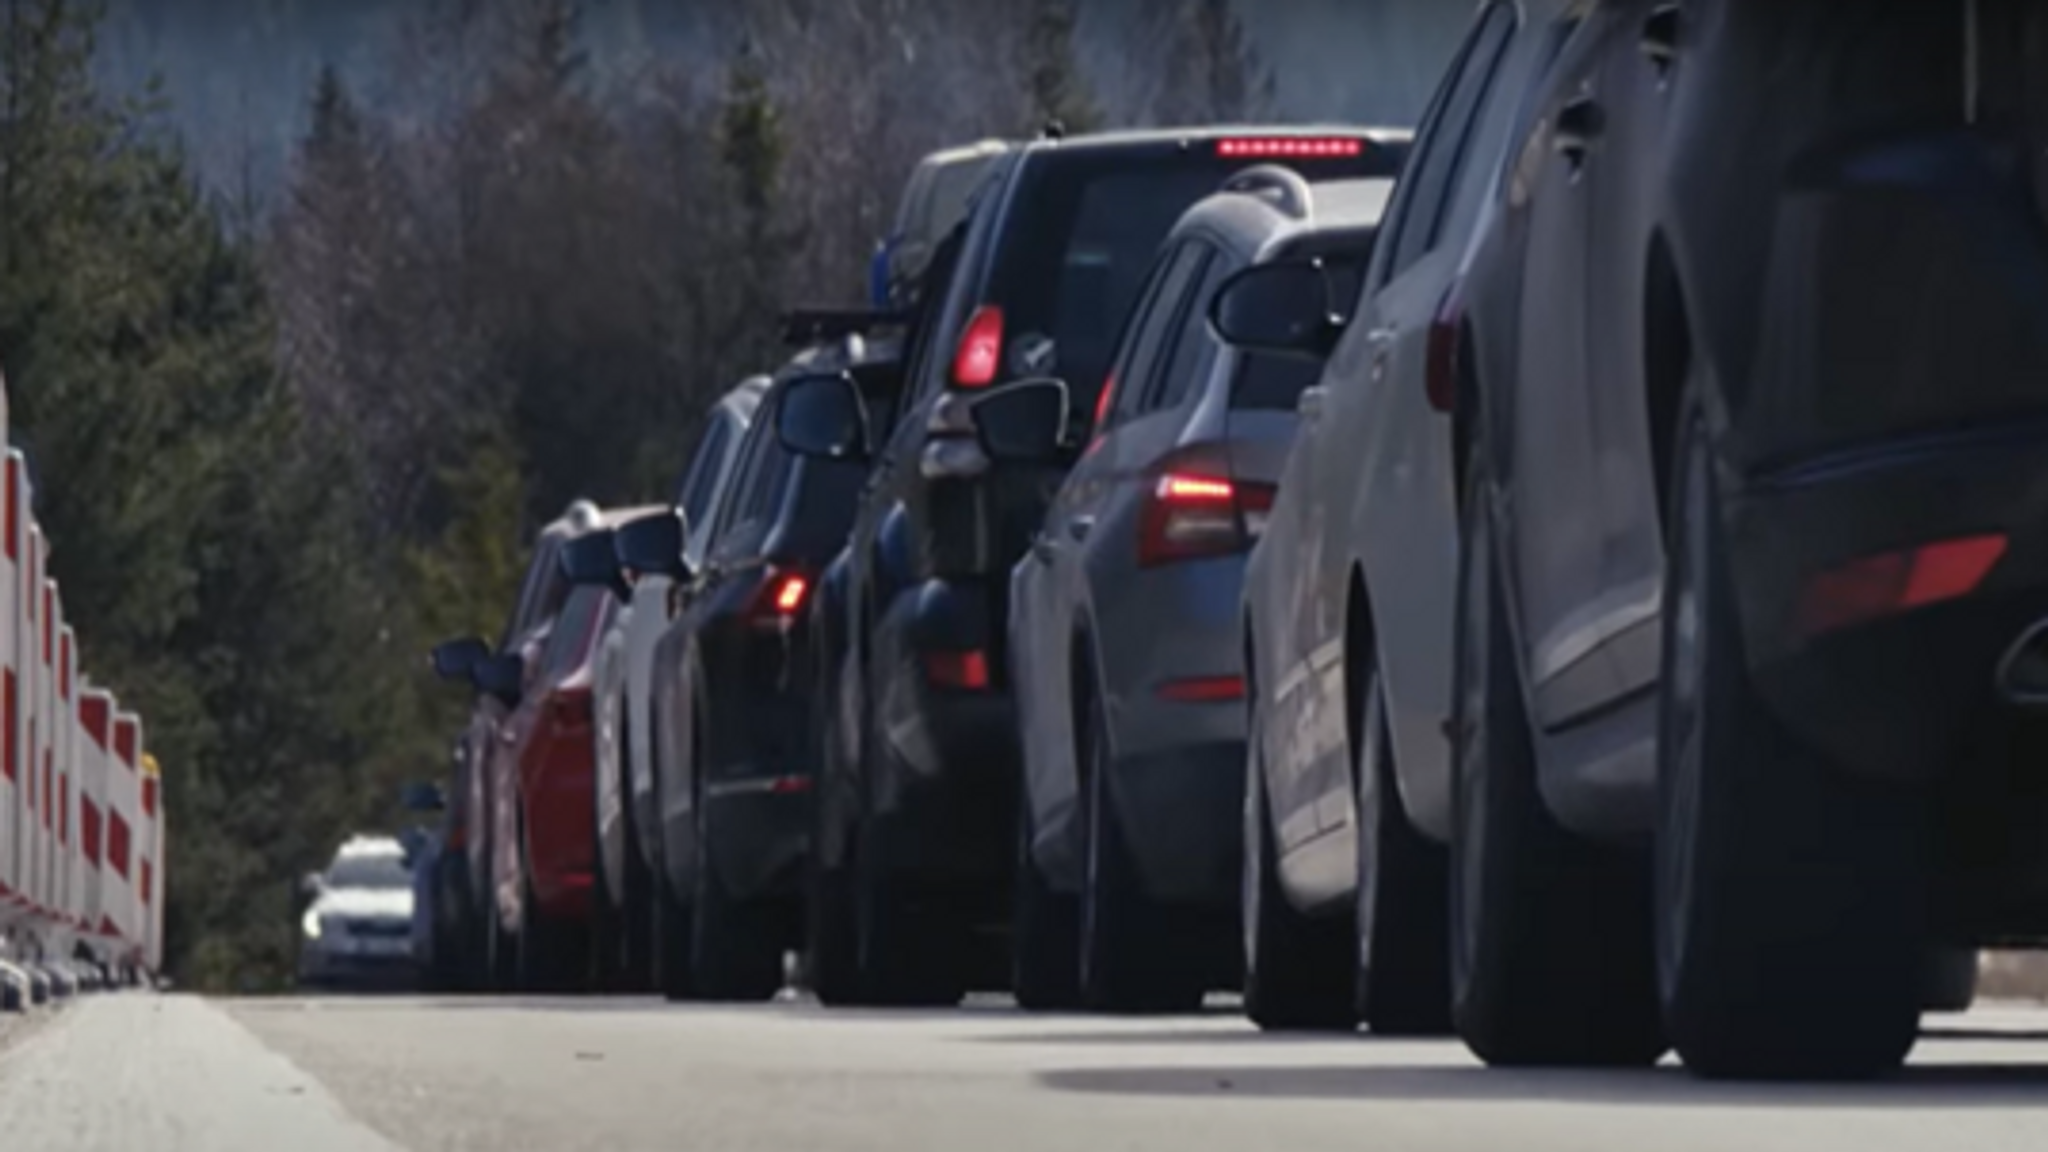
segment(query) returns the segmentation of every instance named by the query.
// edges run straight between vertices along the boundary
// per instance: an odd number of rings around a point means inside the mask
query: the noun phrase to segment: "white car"
[[[306,878],[305,889],[313,898],[301,917],[301,944],[298,974],[301,987],[410,985],[416,977],[413,941],[413,877],[400,842],[392,837],[357,835],[343,844],[326,870]]]
[[[666,573],[632,573],[630,595],[615,614],[594,662],[596,803],[598,858],[597,931],[601,966],[607,980],[631,971],[644,980],[649,973],[651,909],[648,903],[657,832],[650,718],[655,645],[672,621],[675,585]],[[716,495],[731,475],[739,446],[768,385],[767,377],[754,377],[727,392],[710,411],[674,496],[674,504],[652,514],[681,514],[683,526],[682,556],[691,571],[698,567],[709,541],[710,513]]]

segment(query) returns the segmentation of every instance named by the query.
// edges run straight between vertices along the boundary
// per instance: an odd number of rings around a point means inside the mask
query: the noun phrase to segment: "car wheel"
[[[1281,885],[1268,801],[1260,732],[1264,711],[1254,690],[1248,737],[1241,916],[1244,939],[1244,1005],[1247,1016],[1263,1031],[1355,1031],[1357,1025],[1354,927],[1348,916],[1311,917],[1295,909]]]
[[[690,909],[674,899],[671,882],[665,875],[655,875],[652,898],[649,903],[650,935],[653,939],[652,968],[657,989],[666,1000],[673,1002],[695,999],[695,989],[692,962],[692,918]]]
[[[588,955],[588,946],[578,925],[570,921],[543,913],[529,881],[524,891],[524,913],[518,939],[518,986],[525,992],[565,993],[582,991],[583,967]]]
[[[1851,1078],[1884,1073],[1903,1062],[1916,1037],[1926,975],[1924,798],[1917,788],[1843,773],[1797,742],[1754,693],[1749,681],[1705,421],[1695,403],[1688,406],[1675,455],[1667,587],[1659,774],[1656,951],[1664,1013],[1676,1047],[1690,1069],[1708,1077]]]
[[[692,905],[692,964],[695,989],[699,999],[729,1002],[755,1002],[772,999],[784,984],[784,953],[772,906],[735,900],[720,879],[711,856],[709,814],[701,797],[698,807],[697,863],[694,870],[695,890]]]
[[[879,838],[871,824],[863,824],[856,841],[855,900],[861,989],[872,1004],[896,1006],[944,1007],[958,1004],[966,995],[961,963],[965,931],[941,900],[917,900],[887,865]]]
[[[806,979],[812,993],[827,1007],[855,1006],[863,1002],[858,960],[857,922],[854,911],[850,877],[845,865],[829,866],[814,856],[808,867],[806,902]]]
[[[1449,882],[1448,852],[1419,833],[1409,818],[1394,775],[1383,681],[1375,665],[1363,676],[1359,758],[1356,780],[1357,879],[1355,893],[1360,965],[1359,1008],[1366,1025],[1375,1033],[1394,1035],[1438,1035],[1450,1032]]]
[[[1968,1011],[1975,1000],[1979,969],[1978,955],[1975,949],[1944,947],[1931,949],[1927,958],[1922,1007],[1925,1012],[1959,1013]]]
[[[1504,613],[1482,455],[1475,452],[1467,478],[1455,657],[1454,832],[1451,865],[1453,1014],[1457,1030],[1474,1053],[1490,1064],[1636,1066],[1654,1063],[1666,1048],[1657,1013],[1649,924],[1649,871],[1640,854],[1606,847],[1573,835],[1555,821],[1539,792],[1532,737],[1523,702],[1518,650]]]
[[[1089,690],[1076,710],[1078,752],[1085,776],[1082,785],[1087,848],[1081,911],[1080,987],[1083,1004],[1093,1011],[1120,1013],[1190,1012],[1200,1008],[1204,991],[1200,968],[1192,959],[1201,954],[1201,941],[1186,916],[1143,893],[1124,835],[1124,826],[1111,798],[1110,774],[1116,770],[1100,694]]]
[[[592,963],[596,989],[605,992],[618,991],[624,969],[623,941],[624,927],[628,919],[607,877],[607,870],[603,860],[603,838],[597,803],[592,804],[592,842],[596,849],[593,873],[590,934],[592,945]]]
[[[1035,1012],[1069,1010],[1080,1006],[1079,949],[1080,906],[1077,897],[1053,891],[1034,859],[1031,847],[1035,833],[1028,787],[1022,785],[1020,771],[1020,795],[1018,806],[1013,925],[1012,987],[1020,1008]]]
[[[512,933],[504,927],[496,893],[489,894],[489,907],[484,918],[483,933],[483,948],[485,975],[485,990],[491,992],[515,992],[519,990],[516,941]]]

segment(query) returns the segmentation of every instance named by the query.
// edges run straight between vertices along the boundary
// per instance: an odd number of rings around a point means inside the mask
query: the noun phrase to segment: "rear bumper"
[[[806,775],[745,775],[708,784],[705,799],[709,855],[722,887],[731,899],[747,902],[801,897],[812,836],[812,776]]]
[[[1153,899],[1175,904],[1233,908],[1238,903],[1240,887],[1246,747],[1243,740],[1206,742],[1119,760],[1112,769],[1109,786],[1142,889]]]
[[[2030,623],[2048,614],[2048,426],[2030,430],[2008,427],[1840,456],[1745,485],[1723,500],[1735,583],[1743,618],[1746,648],[1758,690],[1793,731],[1848,769],[1901,779],[1922,779],[1984,757],[1986,742],[2023,719],[1992,692],[1995,667],[2008,644]],[[1815,635],[1801,631],[1801,602],[1815,578],[1857,560],[1988,533],[2008,536],[2006,551],[1972,592]]]
[[[1015,844],[1014,822],[1020,757],[1014,706],[1001,681],[1000,620],[987,589],[977,584],[955,585],[934,581],[903,594],[878,635],[876,670],[883,675],[875,719],[883,752],[869,768],[873,776],[876,818],[885,860],[892,870],[915,873],[939,886],[972,888],[987,884],[1007,885]],[[983,652],[991,681],[986,689],[955,689],[933,685],[926,674],[927,653]]]

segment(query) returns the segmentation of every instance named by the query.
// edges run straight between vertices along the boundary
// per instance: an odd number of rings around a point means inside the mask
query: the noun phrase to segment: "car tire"
[[[518,985],[521,991],[533,993],[571,993],[584,991],[585,964],[589,951],[584,935],[587,929],[568,920],[547,915],[540,908],[529,880],[524,888],[524,912],[517,942]]]
[[[707,811],[700,799],[694,898],[692,904],[692,970],[697,999],[722,1002],[758,1002],[772,999],[784,984],[784,953],[773,906],[735,900],[720,879],[711,856]]]
[[[674,898],[669,878],[658,874],[654,879],[652,898],[649,903],[650,933],[654,943],[651,959],[656,990],[670,1003],[695,999],[694,971],[692,965],[692,915],[690,909]]]
[[[865,998],[874,1005],[902,1007],[949,1007],[959,1004],[966,994],[962,963],[966,934],[956,915],[941,900],[917,899],[887,865],[874,828],[864,825],[856,842],[857,862],[854,878],[860,981]]]
[[[1465,487],[1455,659],[1451,896],[1453,1017],[1458,1032],[1475,1055],[1492,1065],[1646,1066],[1655,1062],[1667,1048],[1660,1025],[1650,941],[1648,863],[1642,854],[1601,845],[1568,832],[1552,815],[1539,791],[1533,739],[1523,699],[1518,649],[1508,623],[1495,552],[1483,453],[1474,452]]]
[[[1940,947],[1931,949],[1927,959],[1922,1004],[1923,1012],[1959,1013],[1968,1011],[1974,1003],[1979,975],[1979,959],[1976,950],[1967,948]]]
[[[1076,896],[1053,891],[1033,856],[1034,825],[1028,788],[1020,787],[1015,875],[1011,985],[1019,1007],[1028,1012],[1050,1012],[1077,1009],[1081,1004],[1079,961],[1081,905]]]
[[[1750,680],[1715,486],[1714,461],[1706,422],[1695,398],[1685,408],[1673,461],[1659,763],[1656,952],[1664,1015],[1676,1046],[1690,1071],[1709,1078],[1860,1078],[1886,1073],[1902,1064],[1916,1039],[1927,974],[1925,797],[1918,787],[1843,772],[1798,742],[1757,696]]]
[[[1261,1030],[1284,1032],[1349,1032],[1357,1030],[1356,988],[1357,958],[1354,925],[1348,916],[1311,917],[1296,909],[1281,886],[1263,763],[1261,729],[1263,713],[1254,685],[1247,685],[1252,701],[1248,739],[1241,918],[1244,941],[1243,1001],[1246,1014]]]
[[[811,991],[825,1007],[849,1007],[864,1004],[858,961],[858,937],[850,874],[844,865],[828,866],[814,856],[807,869],[806,914],[806,981]]]
[[[1205,990],[1198,958],[1202,942],[1189,916],[1144,894],[1111,793],[1110,775],[1116,768],[1100,694],[1088,689],[1076,709],[1077,753],[1083,761],[1083,810],[1087,847],[1080,915],[1080,989],[1083,1005],[1092,1011],[1124,1014],[1192,1012],[1200,1008]]]
[[[1379,1035],[1441,1036],[1451,1031],[1449,932],[1449,859],[1447,849],[1428,840],[1411,822],[1395,778],[1383,683],[1376,664],[1363,676],[1359,755],[1356,779],[1357,881],[1355,890],[1359,953],[1359,1014],[1368,1028]]]

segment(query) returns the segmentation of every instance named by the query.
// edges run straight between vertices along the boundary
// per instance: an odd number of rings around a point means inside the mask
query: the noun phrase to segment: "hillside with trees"
[[[982,136],[1028,134],[1053,115],[1077,124],[1256,119],[1295,99],[1249,22],[1224,0],[1159,0],[1109,11],[1068,0],[966,5],[890,0],[721,0],[696,6],[573,0],[418,0],[352,7],[301,0],[121,1],[14,0],[0,14],[0,342],[18,441],[57,483],[38,493],[40,515],[63,546],[51,558],[95,676],[146,711],[170,806],[169,944],[179,978],[202,988],[275,986],[290,974],[292,882],[352,828],[395,824],[399,783],[441,774],[465,701],[429,680],[423,654],[436,638],[497,631],[533,530],[575,497],[637,503],[669,492],[706,401],[773,360],[776,306],[857,301],[866,260],[905,174],[924,151]],[[273,102],[243,125],[289,125],[271,186],[222,162],[220,141],[183,132],[221,101]],[[153,90],[131,81],[152,61],[182,78]],[[1101,65],[1106,43],[1120,44],[1120,69]],[[1425,72],[1405,43],[1398,66]]]

